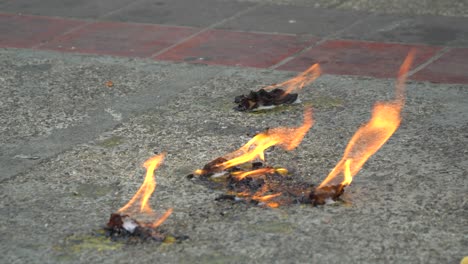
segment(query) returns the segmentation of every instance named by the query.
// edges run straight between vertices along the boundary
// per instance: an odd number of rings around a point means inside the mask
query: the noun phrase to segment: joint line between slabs
[[[149,58],[153,58],[154,59],[158,56],[183,43],[203,33],[227,22],[247,13],[252,11],[261,6],[265,4],[261,3],[250,7],[244,10],[242,10],[235,14],[230,17],[224,19],[220,21],[214,23],[202,29],[170,46],[165,48],[150,55]]]
[[[420,71],[426,67],[430,64],[442,57],[444,55],[451,50],[453,48],[445,46],[447,47],[444,47],[440,50],[433,56],[424,62],[419,65],[409,72],[407,76],[409,77]]]
[[[117,9],[109,11],[109,12],[100,16],[99,18],[106,18],[110,16],[127,8],[143,2],[145,1],[143,0],[136,0]]]
[[[330,39],[334,39],[334,37],[338,36],[345,31],[354,26],[364,21],[369,17],[373,15],[372,14],[368,14],[368,15],[356,21],[345,27],[327,35],[325,37],[321,38],[316,42],[309,46],[308,46],[297,52],[277,63],[267,68],[270,69],[276,69],[287,63],[297,57],[303,54],[311,49],[320,45],[330,40]]]

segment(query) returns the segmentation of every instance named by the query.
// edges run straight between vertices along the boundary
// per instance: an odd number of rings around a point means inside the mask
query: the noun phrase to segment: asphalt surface
[[[301,104],[256,114],[232,111],[234,97],[295,76],[297,72],[266,68],[254,68],[156,60],[154,58],[114,57],[101,54],[90,55],[8,46],[0,51],[0,263],[151,263],[158,262],[181,263],[459,263],[468,253],[467,172],[468,114],[468,90],[461,72],[456,76],[461,82],[450,83],[409,80],[407,86],[407,98],[401,126],[385,145],[371,158],[346,190],[342,202],[325,206],[292,205],[275,209],[214,200],[221,193],[188,180],[185,176],[217,157],[237,149],[257,133],[271,127],[300,125],[305,104],[313,105],[315,124],[295,151],[289,153],[276,148],[266,153],[269,164],[287,167],[295,179],[318,184],[340,159],[348,141],[359,126],[369,119],[375,101],[393,99],[395,79],[373,75],[336,73],[324,75],[300,92]],[[175,211],[161,227],[168,233],[189,238],[175,243],[146,243],[131,245],[110,241],[99,233],[110,215],[129,200],[143,181],[144,171],[141,164],[153,154],[167,152],[164,165],[156,171],[158,186],[150,202],[158,213],[172,207]],[[384,1],[372,5],[364,1],[261,1],[237,1],[225,8],[233,14],[260,2],[281,7],[331,8],[329,12],[350,12],[344,19],[352,19],[359,12],[370,12],[368,19],[379,20],[373,11],[386,12],[392,19],[400,15],[443,15],[425,19],[446,23],[463,32],[461,24],[445,22],[447,18],[463,21],[467,13],[465,2],[419,1],[402,9],[402,1]],[[33,15],[97,19],[104,14],[128,18],[132,12],[124,13],[127,1],[118,1],[111,6],[105,1],[82,5],[82,9],[61,8],[45,8],[53,2],[45,1],[42,9],[29,7],[19,1],[0,1],[0,12],[15,13],[19,7]],[[437,40],[443,52],[464,47],[465,34],[458,34],[450,40],[435,36],[417,39],[415,43],[431,45],[430,41]],[[218,27],[223,30],[257,31],[247,12],[245,21],[232,19]],[[193,17],[180,18],[170,15],[165,17],[203,27],[216,22]],[[184,10],[184,1],[174,1],[170,10]],[[440,68],[457,67],[448,56]],[[399,64],[393,63],[384,68],[397,74]],[[154,19],[140,10],[133,12],[143,19]],[[223,19],[225,11],[221,11],[212,20]],[[251,10],[267,14],[268,8]],[[17,36],[26,40],[26,33],[20,31]],[[301,26],[284,30],[302,30]],[[404,56],[392,60],[403,62]]]

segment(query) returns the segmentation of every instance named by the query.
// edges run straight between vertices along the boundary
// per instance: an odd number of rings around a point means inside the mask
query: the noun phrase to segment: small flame
[[[373,109],[372,116],[369,122],[361,126],[350,140],[345,150],[343,157],[329,174],[325,180],[318,186],[318,189],[326,186],[338,184],[345,186],[349,185],[352,181],[352,177],[356,175],[368,159],[377,151],[381,148],[397,129],[401,121],[400,112],[404,105],[405,101],[404,92],[407,75],[412,63],[415,51],[411,50],[400,68],[396,88],[396,99],[389,102],[377,102]]]
[[[254,194],[252,196],[252,200],[254,200],[267,206],[273,208],[275,208],[279,207],[279,203],[270,201],[272,199],[273,199],[282,195],[282,193],[269,194],[265,195],[265,193],[269,191],[269,184],[267,183],[265,183],[260,190],[259,190]]]
[[[305,86],[312,82],[316,79],[321,75],[321,69],[318,63],[316,63],[309,68],[305,71],[293,78],[287,81],[277,84],[265,87],[264,89],[272,89],[280,87],[285,87],[286,89],[284,96],[297,89],[298,90],[302,89]]]
[[[275,193],[277,194],[262,195],[264,196],[259,195],[255,195],[251,198],[254,200],[261,202],[266,202],[274,198],[281,196],[282,193]]]
[[[241,180],[247,177],[255,178],[258,177],[264,176],[265,174],[274,173],[275,171],[275,169],[271,168],[262,168],[258,169],[250,171],[246,171],[232,172],[231,175],[236,179],[240,181]]]
[[[231,174],[235,179],[240,181],[241,180],[247,177],[255,178],[264,176],[266,174],[270,174],[277,173],[281,175],[285,175],[288,173],[287,169],[283,168],[261,168],[254,170],[250,171],[246,171],[232,172]]]
[[[132,213],[136,211],[147,214],[153,214],[153,211],[148,203],[149,199],[154,191],[156,187],[156,181],[154,176],[154,172],[156,168],[158,168],[163,161],[165,155],[164,153],[159,155],[154,156],[145,161],[143,166],[146,168],[146,174],[144,182],[136,193],[128,203],[118,210],[119,213]],[[155,228],[161,224],[169,217],[172,212],[172,208],[164,213],[162,217],[161,217],[150,225],[151,227]],[[135,210],[137,206],[139,206],[139,210]]]
[[[227,155],[227,157],[234,157],[218,165],[217,166],[221,169],[225,169],[229,168],[254,160],[258,158],[264,161],[264,151],[273,146],[277,145],[288,151],[295,149],[300,143],[313,124],[312,111],[311,107],[307,107],[304,112],[304,119],[303,123],[300,127],[292,128],[281,127],[268,130],[257,135],[238,150]]]
[[[151,228],[155,228],[162,224],[172,213],[173,211],[173,209],[171,208],[167,210],[161,217],[151,224],[150,225]]]

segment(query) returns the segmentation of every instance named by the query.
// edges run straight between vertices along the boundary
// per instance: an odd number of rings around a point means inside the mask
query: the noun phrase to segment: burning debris
[[[396,95],[394,100],[386,102],[377,102],[373,109],[371,119],[357,130],[349,142],[340,161],[319,186],[294,179],[286,168],[274,167],[265,164],[265,151],[271,147],[276,146],[288,151],[294,150],[301,142],[314,123],[312,116],[312,109],[308,106],[304,111],[303,124],[297,127],[281,127],[270,129],[258,134],[237,150],[208,163],[201,169],[196,171],[188,177],[214,189],[224,189],[226,193],[220,196],[215,200],[229,200],[273,208],[290,204],[307,204],[320,205],[339,200],[346,187],[351,184],[353,178],[360,170],[367,160],[381,148],[397,129],[401,121],[401,111],[405,102],[405,84],[408,72],[412,63],[414,55],[411,51],[400,68],[395,91]],[[120,239],[164,241],[168,236],[158,228],[172,213],[172,209],[167,210],[162,216],[157,217],[147,202],[157,186],[153,171],[163,162],[164,154],[160,154],[149,159],[143,164],[147,170],[145,179],[140,188],[131,200],[116,213],[111,214],[106,230],[109,237],[114,240]],[[146,219],[151,218],[157,220],[147,221],[135,219],[139,215],[144,215]],[[304,81],[300,86],[306,85]]]
[[[292,91],[301,89],[313,81],[320,76],[321,72],[319,64],[314,64],[308,69],[294,78],[279,84],[272,85],[261,89],[258,91],[252,91],[247,95],[236,96],[234,102],[238,105],[233,109],[240,111],[253,111],[273,108],[280,105],[299,103],[300,101],[297,93],[291,93]],[[284,90],[278,87],[286,88]]]
[[[311,203],[315,205],[323,204],[338,200],[346,188],[368,159],[381,148],[397,129],[401,121],[400,113],[404,105],[404,93],[406,77],[411,65],[414,55],[412,50],[405,60],[400,69],[396,86],[396,99],[388,102],[377,102],[374,106],[371,119],[359,128],[348,144],[343,157],[322,183],[317,187],[307,183],[294,181],[288,174],[287,169],[264,166],[263,162],[254,162],[258,159],[264,161],[264,151],[273,146],[278,146],[286,150],[290,151],[297,147],[313,124],[311,108],[305,109],[303,125],[296,128],[279,128],[271,129],[257,135],[238,150],[225,156],[220,157],[205,165],[202,170],[197,170],[191,178],[195,177],[204,183],[216,188],[222,187],[227,190],[227,194],[220,196],[219,200],[245,201],[249,203],[259,204],[274,207],[281,205],[295,203]],[[306,81],[299,83],[296,79],[312,73],[315,77],[307,80],[315,79],[320,72],[317,64],[296,78],[273,87],[287,85],[303,87]],[[285,93],[289,95],[290,87]]]
[[[401,121],[400,114],[405,102],[405,82],[414,57],[414,51],[411,51],[408,55],[400,68],[395,89],[395,99],[388,102],[377,102],[373,109],[371,119],[365,124],[358,129],[349,142],[342,158],[321,184],[315,189],[310,198],[317,203],[322,204],[328,199],[335,199],[343,193],[345,187],[351,183],[353,178],[359,171],[368,159],[379,150],[398,128]]]
[[[256,110],[260,110],[273,108],[278,105],[299,103],[298,94],[288,94],[283,90],[279,88],[276,88],[269,92],[264,89],[260,89],[259,91],[251,91],[247,96],[243,95],[237,96],[234,101],[237,105],[234,109],[239,111]]]
[[[303,123],[301,126],[293,128],[282,127],[270,129],[255,136],[243,146],[239,149],[222,157],[217,158],[204,166],[203,169],[196,170],[194,174],[189,177],[194,178],[195,174],[201,181],[214,187],[218,187],[222,186],[228,190],[228,195],[222,196],[221,199],[230,199],[251,202],[272,207],[277,207],[281,204],[297,202],[302,202],[310,198],[307,194],[312,190],[311,186],[305,183],[297,184],[288,174],[287,169],[265,166],[263,162],[265,160],[264,151],[273,146],[277,146],[288,151],[295,149],[300,143],[313,124],[312,111],[310,107],[305,109]]]
[[[122,239],[127,240],[131,239],[136,240],[152,240],[162,242],[165,240],[166,236],[157,230],[139,222],[128,215],[124,215],[113,213],[110,218],[106,228],[107,234],[112,240],[117,240]]]
[[[206,174],[196,174],[203,171],[200,170],[195,173],[198,177],[191,175],[190,176],[201,183],[215,189],[225,189],[226,193],[220,196],[215,200],[229,200],[251,204],[275,208],[281,205],[296,203],[310,203],[310,194],[313,190],[314,186],[307,183],[299,182],[294,179],[285,168],[274,168],[269,166],[265,166],[262,162],[248,162],[240,166],[235,166],[225,170],[214,173],[207,170],[202,172]]]
[[[154,176],[154,171],[162,162],[164,158],[164,154],[153,156],[153,157],[144,162],[144,166],[147,170],[145,180],[137,192],[130,201],[116,212],[111,215],[106,227],[106,232],[109,237],[114,240],[121,239],[134,239],[162,241],[167,237],[161,231],[157,229],[170,215],[172,213],[172,209],[167,210],[164,214],[155,220],[142,222],[135,219],[134,216],[142,216],[154,219],[156,215],[149,205],[148,201],[156,187],[156,182]]]

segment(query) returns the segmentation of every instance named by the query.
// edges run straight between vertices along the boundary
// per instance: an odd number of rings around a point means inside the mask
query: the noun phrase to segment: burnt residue
[[[344,192],[344,190],[345,186],[340,184],[336,185],[326,186],[319,188],[317,188],[312,191],[309,196],[310,199],[314,205],[321,205],[325,204],[330,201],[337,201]]]
[[[286,93],[283,89],[277,88],[270,91],[268,91],[261,89],[258,91],[252,91],[247,95],[242,95],[235,97],[234,102],[238,105],[234,109],[238,111],[249,111],[257,109],[261,107],[269,107],[281,105],[286,104],[291,104],[297,101],[298,98],[298,94],[290,93]]]
[[[225,193],[216,198],[217,201],[223,201],[240,202],[255,205],[261,205],[265,204],[257,197],[279,194],[267,202],[274,202],[281,206],[296,204],[304,204],[321,205],[326,203],[329,199],[337,201],[343,192],[343,187],[331,187],[323,188],[318,190],[315,185],[307,182],[301,181],[292,175],[285,175],[277,172],[271,167],[265,165],[261,162],[256,162],[240,167],[234,167],[224,171],[220,171],[216,165],[225,161],[225,158],[218,158],[204,166],[201,174],[192,174],[187,177],[192,181],[205,186],[211,189],[221,190]],[[234,175],[244,172],[259,169],[261,168],[272,169],[259,176],[252,177],[248,176],[239,180]],[[215,173],[217,177],[212,177]]]
[[[124,215],[113,213],[110,217],[109,221],[105,228],[106,234],[111,240],[116,241],[123,241],[131,243],[136,242],[150,241],[163,242],[167,236],[160,230],[151,228],[143,224],[132,218],[128,215]]]

